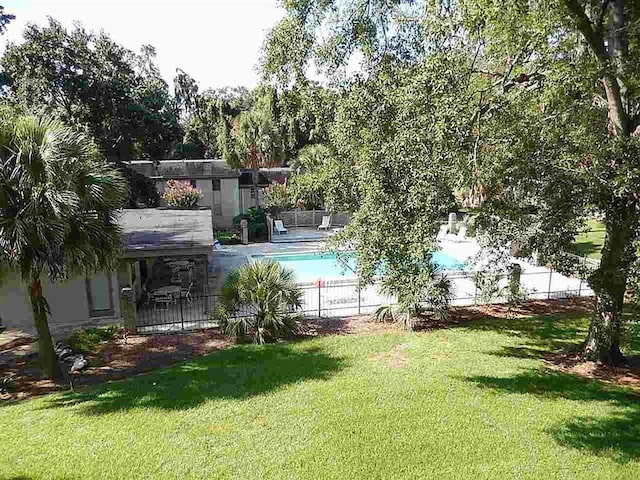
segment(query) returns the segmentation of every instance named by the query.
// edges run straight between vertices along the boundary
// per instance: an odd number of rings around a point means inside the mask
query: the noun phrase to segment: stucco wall
[[[220,193],[214,193],[212,179],[208,178],[206,179],[195,179],[196,187],[202,191],[203,195],[202,199],[198,202],[198,206],[212,208],[212,222],[214,228],[231,228],[233,225],[232,219],[240,213],[240,195],[237,178],[220,178]],[[162,195],[166,188],[166,180],[156,180],[156,187],[159,195]],[[217,213],[214,209],[214,195],[220,195],[221,213]],[[161,199],[160,206],[166,206],[165,202]]]
[[[232,226],[234,217],[240,213],[239,200],[239,183],[237,178],[231,179],[221,179],[220,181],[221,207],[222,215],[214,215],[214,225],[227,228]]]
[[[200,206],[212,208],[213,204],[213,200],[212,179],[199,179],[195,181],[196,187],[202,191],[203,196],[198,203],[199,207]]]
[[[49,303],[51,311],[49,322],[50,328],[53,336],[59,339],[67,335],[75,329],[112,323],[120,322],[119,288],[118,286],[117,273],[112,273],[111,278],[114,315],[106,317],[89,317],[89,306],[85,278],[80,277],[54,285],[44,276],[42,280],[43,294]],[[30,333],[35,333],[35,329],[27,289],[18,276],[14,275],[6,280],[0,288],[0,315],[4,326],[23,330]]]

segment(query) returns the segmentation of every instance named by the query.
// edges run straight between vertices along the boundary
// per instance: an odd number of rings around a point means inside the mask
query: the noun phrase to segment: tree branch
[[[595,26],[601,33],[604,22],[604,19],[606,15],[607,8],[610,0],[602,0],[601,2],[599,15],[598,20],[595,22]]]
[[[629,133],[629,124],[623,103],[620,85],[615,70],[612,66],[610,57],[605,46],[602,34],[596,29],[586,13],[579,0],[562,0],[568,10],[577,28],[586,40],[592,51],[596,56],[602,69],[602,80],[607,98],[611,133],[615,135],[627,136]],[[622,18],[619,22],[623,22]]]
[[[577,28],[583,36],[595,54],[601,62],[607,62],[608,58],[603,38],[600,32],[596,29],[586,13],[583,7],[578,0],[562,0],[568,10]]]

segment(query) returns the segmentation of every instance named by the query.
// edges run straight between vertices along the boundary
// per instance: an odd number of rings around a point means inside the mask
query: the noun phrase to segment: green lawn
[[[565,317],[479,322],[470,327],[423,333],[395,332],[324,337],[308,341],[262,347],[242,346],[215,353],[199,360],[121,382],[112,383],[85,394],[58,394],[0,408],[0,478],[59,479],[120,478],[375,479],[409,478],[466,479],[640,479],[640,397],[632,391],[546,370],[540,358],[544,351],[572,346],[583,336],[587,317]]]
[[[585,255],[589,257],[599,259],[604,242],[606,230],[604,224],[594,219],[587,221],[587,231],[579,234],[576,238],[574,244],[576,251],[579,255]]]

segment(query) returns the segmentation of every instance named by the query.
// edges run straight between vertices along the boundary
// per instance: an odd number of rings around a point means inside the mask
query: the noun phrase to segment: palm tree
[[[385,295],[396,296],[398,300],[398,306],[384,305],[378,308],[374,314],[373,319],[379,322],[402,322],[406,330],[412,330],[415,326],[415,321],[424,311],[432,312],[436,319],[442,322],[449,321],[449,307],[453,297],[451,280],[446,276],[440,273],[436,264],[430,261],[426,263],[421,262],[414,265],[407,265],[408,268],[415,268],[419,269],[419,274],[409,278],[415,279],[409,288],[399,290],[398,285],[405,273],[399,272],[394,275],[390,273],[383,278],[382,287]]]
[[[274,261],[268,260],[247,264],[231,272],[222,287],[220,299],[223,313],[220,319],[221,328],[227,335],[241,339],[252,333],[254,343],[263,344],[268,339],[275,339],[294,335],[298,330],[297,322],[300,318],[294,311],[301,306],[302,292],[295,282],[293,272]]]
[[[277,97],[275,90],[265,87],[261,87],[256,90],[256,103],[251,110],[243,112],[231,121],[230,133],[225,133],[219,137],[220,148],[229,165],[234,168],[242,168],[251,169],[255,206],[259,205],[258,198],[259,169],[281,166],[284,160],[284,143],[278,123],[278,117],[276,105]]]
[[[127,202],[128,184],[116,169],[99,159],[94,143],[83,134],[74,131],[53,119],[28,116],[9,118],[0,118],[0,267],[6,271],[19,272],[28,289],[39,345],[39,356],[45,373],[54,380],[60,374],[48,325],[49,305],[42,292],[41,276],[46,273],[53,282],[76,275],[115,270],[122,246],[122,241],[115,211]]]

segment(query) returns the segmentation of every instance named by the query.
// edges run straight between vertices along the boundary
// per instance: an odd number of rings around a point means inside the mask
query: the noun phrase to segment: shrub
[[[194,207],[203,196],[201,190],[192,186],[190,183],[185,181],[169,180],[167,183],[167,187],[161,198],[171,207]]]
[[[102,327],[94,327],[88,328],[74,332],[67,340],[67,342],[71,348],[75,351],[87,354],[96,352],[102,343],[114,340],[117,337],[123,334],[123,326],[115,324]]]
[[[221,245],[228,245],[239,244],[241,241],[239,234],[237,232],[225,231],[217,232],[216,236],[219,241]]]
[[[266,215],[264,210],[260,207],[252,207],[245,212],[233,218],[233,223],[236,228],[240,228],[240,222],[242,219],[246,219],[248,223],[248,229],[249,239],[252,240],[259,238],[263,238],[266,234],[267,230],[266,221]]]
[[[287,185],[274,183],[263,189],[265,209],[275,215],[277,215],[280,211],[292,209],[294,206],[294,201],[290,189]]]
[[[215,319],[227,336],[242,340],[251,336],[254,342],[259,344],[285,337],[290,337],[298,332],[298,322],[300,318],[294,311],[301,306],[302,292],[295,282],[293,272],[274,261],[261,261],[247,264],[229,274],[222,288],[220,296],[220,306],[214,311]]]
[[[476,289],[476,304],[485,304],[490,303],[506,294],[506,289],[498,284],[504,275],[500,272],[480,271],[475,273],[472,278]]]
[[[404,327],[409,330],[414,329],[414,320],[424,312],[432,312],[437,319],[443,322],[449,320],[449,308],[452,298],[452,287],[450,279],[438,272],[436,265],[429,261],[428,263],[420,262],[407,262],[391,271],[386,272],[382,279],[382,290],[385,294],[397,297],[398,301],[397,307],[385,306],[379,308],[374,315],[375,321],[389,321],[403,323]],[[409,284],[408,278],[413,279]]]

